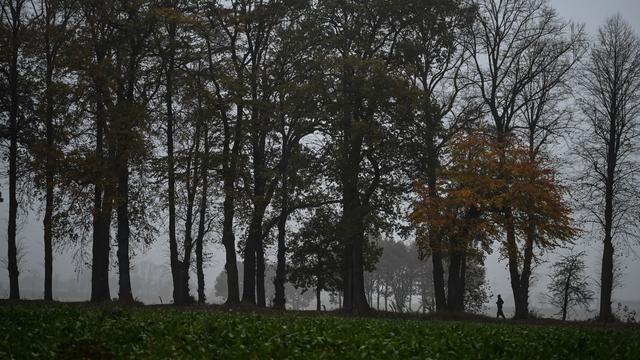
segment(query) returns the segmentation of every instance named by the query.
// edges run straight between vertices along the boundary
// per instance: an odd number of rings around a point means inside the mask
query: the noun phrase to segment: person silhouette
[[[502,317],[503,319],[507,319],[506,318],[503,312],[502,307],[504,303],[503,299],[502,299],[500,294],[496,297],[498,297],[496,304],[497,304],[497,314],[496,318]]]

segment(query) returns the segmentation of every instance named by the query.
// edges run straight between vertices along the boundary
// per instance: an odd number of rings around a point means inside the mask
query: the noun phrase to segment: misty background
[[[168,234],[161,234],[149,247],[131,242],[135,255],[132,259],[131,279],[135,297],[146,304],[171,302],[172,285],[169,264]],[[43,245],[42,204],[35,198],[30,209],[19,209],[17,238],[20,258],[20,291],[23,299],[40,299],[43,295],[44,254]],[[593,37],[606,19],[617,12],[640,34],[640,0],[551,0],[551,4],[563,18],[579,23],[584,23],[588,34]],[[535,267],[530,293],[531,308],[540,314],[553,315],[557,310],[550,309],[545,296],[549,280],[548,269],[557,258],[572,251],[585,251],[591,286],[596,291],[600,272],[602,249],[602,239],[593,237],[586,231],[575,241],[576,245],[571,249],[557,249],[542,256],[543,262]],[[79,258],[74,258],[74,249],[56,247],[54,256],[53,271],[54,277],[53,298],[60,301],[88,301],[90,296],[90,264],[82,264]],[[612,309],[615,313],[619,302],[640,313],[640,238],[636,243],[625,246],[617,245],[616,252],[621,255],[616,259],[621,283],[614,289]],[[485,258],[486,278],[492,295],[490,303],[486,304],[485,312],[493,316],[495,309],[495,296],[500,293],[505,301],[505,312],[508,317],[512,314],[513,296],[510,286],[506,260],[501,258],[497,248]],[[0,298],[8,298],[8,272],[6,267],[8,207],[6,173],[7,164],[3,161],[0,188],[6,200],[0,204]],[[211,303],[222,303],[224,298],[217,296],[214,288],[216,278],[224,268],[224,250],[216,234],[216,241],[206,244],[206,252],[210,255],[205,267],[205,278],[207,301]],[[115,251],[112,251],[112,263],[110,285],[112,294],[117,294]],[[563,146],[558,148],[558,156],[565,159],[566,169],[571,169],[571,161]],[[275,258],[275,247],[266,248],[266,257],[272,263]],[[593,313],[578,313],[577,318],[591,318],[597,315],[596,307],[592,306]],[[330,308],[327,294],[323,294],[323,302]],[[194,284],[189,287],[195,292],[195,277],[191,277]],[[271,286],[272,278],[267,276],[266,283]],[[240,238],[244,237],[244,233],[237,233]]]

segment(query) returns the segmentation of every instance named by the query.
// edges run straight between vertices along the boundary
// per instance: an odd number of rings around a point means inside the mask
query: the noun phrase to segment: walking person
[[[501,318],[506,319],[502,309],[504,302],[500,295],[498,295],[498,298],[496,303],[497,305],[497,314],[496,318],[503,317]]]

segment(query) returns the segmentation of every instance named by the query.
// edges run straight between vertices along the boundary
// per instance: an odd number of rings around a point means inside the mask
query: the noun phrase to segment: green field
[[[217,359],[281,359],[286,358],[309,359],[333,358],[340,359],[568,359],[640,359],[640,331],[636,328],[592,328],[584,326],[553,326],[455,322],[366,318],[353,318],[274,313],[257,314],[233,311],[209,311],[198,309],[96,307],[55,305],[0,306],[0,359],[60,358],[65,359],[88,358],[92,359],[115,358],[146,359],[176,358]]]

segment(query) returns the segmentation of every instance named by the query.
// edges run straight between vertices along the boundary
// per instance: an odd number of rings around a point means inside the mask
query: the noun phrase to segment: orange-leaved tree
[[[528,285],[535,254],[534,247],[551,248],[570,241],[578,232],[572,225],[571,210],[564,199],[566,189],[557,181],[556,172],[551,166],[548,157],[531,157],[528,148],[522,145],[516,137],[510,137],[504,141],[497,141],[489,132],[474,130],[460,135],[451,142],[448,165],[442,167],[440,179],[436,190],[439,197],[428,197],[429,188],[420,182],[416,186],[419,196],[410,219],[421,225],[421,239],[427,239],[430,233],[437,233],[447,240],[440,249],[426,248],[430,245],[426,240],[417,242],[422,250],[440,253],[449,257],[448,304],[449,311],[464,311],[464,285],[467,254],[479,251],[490,252],[493,241],[499,241],[502,254],[509,260],[509,267],[516,306],[521,306],[528,301]],[[512,228],[514,237],[502,236]]]

